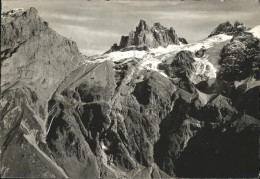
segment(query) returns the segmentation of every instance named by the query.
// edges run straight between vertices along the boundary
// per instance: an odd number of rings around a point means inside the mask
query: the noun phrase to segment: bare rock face
[[[48,27],[47,23],[42,20],[37,14],[37,10],[35,8],[31,8],[27,11],[21,13],[19,10],[18,14],[10,16],[6,15],[3,16],[1,26],[1,44],[2,80],[1,82],[2,90],[14,85],[18,81],[31,86],[43,98],[49,99],[59,84],[65,77],[68,73],[77,67],[83,57],[79,52],[75,42],[72,41],[59,35],[54,31]]]
[[[175,44],[179,45],[180,43],[179,39],[176,34],[174,29],[171,26],[170,30],[163,26],[159,23],[155,23],[152,27],[148,26],[146,22],[144,20],[140,20],[140,21],[135,31],[131,31],[128,36],[122,36],[121,39],[120,43],[118,48],[113,48],[114,46],[111,49],[111,51],[115,51],[123,49],[128,49],[132,47],[130,46],[134,46],[135,48],[142,47],[155,48],[159,46],[161,46],[165,47],[171,44]],[[185,43],[187,41],[184,39],[181,40]]]
[[[3,149],[1,155],[4,159],[3,166],[1,166],[2,176],[9,177],[14,177],[18,176],[25,177],[66,177],[68,173],[61,168],[53,158],[46,144],[46,137],[49,131],[47,121],[49,113],[48,108],[48,102],[59,85],[64,80],[66,76],[78,66],[84,57],[79,53],[76,43],[61,36],[47,26],[49,25],[39,17],[35,8],[31,8],[28,10],[12,10],[3,14],[1,21],[1,96],[1,115],[1,132],[1,149]],[[9,160],[12,155],[15,158]]]
[[[217,42],[213,45],[218,47],[204,48],[193,51],[189,44],[171,52],[160,55],[146,53],[144,57],[127,57],[120,60],[108,59],[110,52],[134,50],[164,46],[171,44],[179,44],[179,39],[173,29],[168,29],[157,23],[151,28],[142,20],[135,31],[122,38],[120,45],[114,45],[111,51],[91,61],[80,54],[75,43],[56,33],[37,14],[37,9],[31,8],[27,10],[12,10],[2,14],[1,35],[1,56],[2,60],[0,112],[1,177],[76,178],[130,178],[215,177],[230,178],[258,176],[258,150],[259,114],[256,100],[259,90],[259,80],[256,75],[259,68],[259,41],[249,33],[244,32],[236,34],[231,41]],[[207,57],[215,58],[218,51],[217,60],[212,59],[220,68],[213,79],[201,78],[198,84],[193,79],[195,69],[211,71],[207,63],[197,66],[198,61]],[[160,60],[158,68],[143,68],[143,64]]]

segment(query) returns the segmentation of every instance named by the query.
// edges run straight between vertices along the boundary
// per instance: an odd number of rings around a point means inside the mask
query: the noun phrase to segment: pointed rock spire
[[[149,27],[144,20],[140,20],[138,27],[136,29],[137,31],[148,30],[149,30]]]
[[[154,23],[154,25],[150,27],[144,20],[140,20],[139,24],[138,25],[135,30],[136,31],[131,31],[128,36],[122,36],[120,42],[119,46],[119,50],[136,49],[140,49],[155,48],[159,46],[161,46],[165,47],[171,44],[175,44],[179,45],[180,43],[179,39],[176,34],[174,29],[172,27],[169,29],[165,27],[159,23]],[[113,49],[109,50],[110,51],[116,51],[114,47]]]

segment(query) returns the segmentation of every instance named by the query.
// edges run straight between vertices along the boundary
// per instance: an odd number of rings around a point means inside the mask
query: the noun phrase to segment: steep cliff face
[[[109,178],[159,178],[182,177],[256,177],[258,173],[258,133],[259,117],[255,98],[258,94],[260,82],[257,73],[259,66],[259,39],[249,33],[244,32],[231,36],[220,34],[193,44],[179,45],[179,41],[173,30],[164,28],[159,24],[150,27],[142,20],[134,33],[123,40],[120,46],[114,46],[115,50],[100,56],[85,59],[79,52],[75,43],[57,34],[37,14],[35,8],[27,10],[10,11],[3,14],[1,41],[2,68],[0,109],[1,115],[0,127],[1,131],[1,177],[6,177]],[[143,46],[153,47],[149,49],[138,49]],[[237,65],[231,67],[230,63]]]
[[[1,125],[1,159],[1,175],[6,177],[19,176],[23,177],[34,176],[50,177],[54,176],[61,177],[67,176],[63,169],[59,167],[48,152],[49,150],[46,146],[46,136],[48,132],[46,126],[49,113],[48,108],[48,102],[59,85],[70,72],[77,68],[83,58],[79,52],[75,43],[60,35],[48,27],[48,23],[44,21],[38,16],[36,8],[31,8],[27,11],[22,9],[8,11],[2,14],[1,19]]]
[[[4,14],[2,18],[1,29],[1,48],[2,70],[2,79],[1,83],[3,92],[7,88],[14,85],[18,81],[25,83],[33,88],[42,97],[48,100],[59,84],[69,72],[76,68],[83,58],[74,42],[64,37],[62,37],[50,28],[48,27],[48,23],[43,21],[37,14],[37,9],[32,8],[27,11],[19,11],[12,15]]]

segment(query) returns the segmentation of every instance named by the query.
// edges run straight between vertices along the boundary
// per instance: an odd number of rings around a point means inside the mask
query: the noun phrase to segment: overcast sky
[[[50,26],[60,34],[77,42],[81,52],[86,55],[100,54],[106,51],[115,43],[119,43],[121,35],[127,35],[130,31],[136,27],[140,19],[146,20],[149,25],[158,22],[167,27],[173,27],[179,37],[184,37],[190,42],[194,42],[206,38],[217,25],[228,20],[232,23],[237,20],[242,22],[249,27],[253,27],[260,24],[260,4],[258,0],[225,0],[225,3],[220,0],[203,0],[199,1],[191,0],[174,0],[170,1],[166,0],[158,1],[104,1],[70,0],[2,0],[2,11],[9,9],[22,7],[26,9],[30,7],[34,7],[38,10],[41,17],[48,22]]]

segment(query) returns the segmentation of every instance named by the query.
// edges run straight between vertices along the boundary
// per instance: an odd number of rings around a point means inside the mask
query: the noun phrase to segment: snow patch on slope
[[[260,39],[260,25],[259,25],[255,27],[248,32],[250,32],[256,37]]]
[[[196,89],[196,90],[198,93],[199,100],[201,101],[202,105],[206,105],[210,99],[215,95],[213,94],[207,94],[200,91]]]

